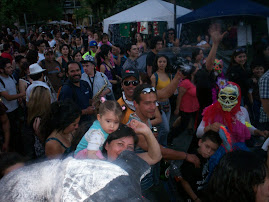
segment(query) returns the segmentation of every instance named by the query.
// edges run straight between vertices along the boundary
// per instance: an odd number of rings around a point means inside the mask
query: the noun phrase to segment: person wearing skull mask
[[[206,108],[203,113],[203,117],[202,121],[199,126],[196,134],[199,139],[206,131],[211,130],[218,132],[222,125],[227,127],[231,134],[232,142],[244,142],[251,138],[251,134],[254,135],[266,136],[268,133],[268,131],[260,131],[250,124],[249,116],[247,111],[245,107],[240,106],[241,102],[241,90],[238,84],[231,82],[227,82],[224,80],[220,80],[218,83],[220,89],[218,95],[218,101]]]

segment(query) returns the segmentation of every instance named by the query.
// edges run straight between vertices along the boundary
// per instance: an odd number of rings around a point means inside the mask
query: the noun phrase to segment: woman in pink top
[[[196,96],[196,87],[193,83],[194,76],[198,69],[197,67],[184,64],[184,65],[181,66],[180,70],[183,79],[179,85],[179,93],[177,99],[176,108],[174,114],[177,115],[181,114],[181,125],[179,129],[181,133],[182,132],[187,128],[190,135],[194,135],[194,123],[197,113],[199,109],[199,104],[198,100]]]

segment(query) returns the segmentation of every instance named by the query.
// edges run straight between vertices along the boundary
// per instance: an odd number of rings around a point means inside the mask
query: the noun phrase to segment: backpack
[[[0,82],[3,86],[5,89],[5,84],[1,78],[0,77]],[[8,76],[14,80],[13,76],[10,75]],[[15,84],[16,84],[16,83],[15,82]]]

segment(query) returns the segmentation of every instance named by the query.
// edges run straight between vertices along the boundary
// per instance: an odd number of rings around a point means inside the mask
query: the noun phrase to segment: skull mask
[[[238,102],[239,91],[237,86],[230,84],[228,84],[225,88],[221,89],[218,95],[218,102],[221,104],[223,111],[227,111],[229,112],[231,111],[233,107],[235,107]]]

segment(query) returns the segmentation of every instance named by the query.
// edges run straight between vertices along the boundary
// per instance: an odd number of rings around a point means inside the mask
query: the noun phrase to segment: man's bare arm
[[[157,95],[159,100],[163,99],[167,99],[173,95],[177,88],[180,80],[181,78],[179,71],[175,74],[175,75],[174,79],[171,81],[169,85],[162,89],[157,91]]]

